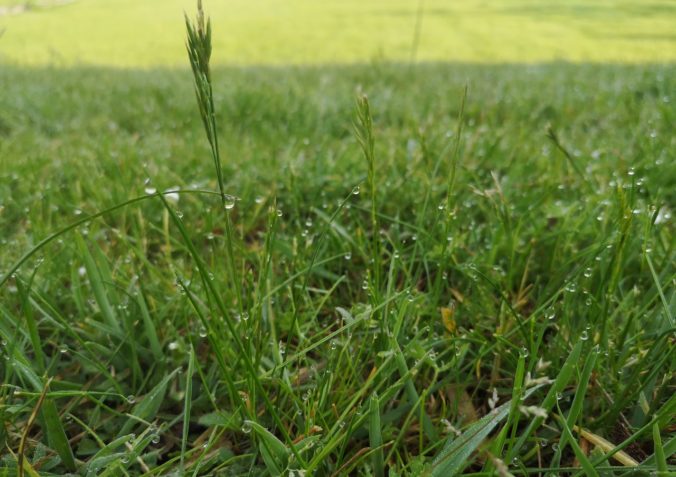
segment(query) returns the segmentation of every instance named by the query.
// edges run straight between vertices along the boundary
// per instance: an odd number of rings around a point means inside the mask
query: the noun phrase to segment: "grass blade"
[[[600,477],[594,466],[578,445],[565,419],[559,417],[559,422],[561,423],[564,434],[569,442],[577,459],[588,477]],[[560,408],[558,413],[561,413]]]
[[[181,461],[180,466],[183,472],[185,472],[185,456],[190,426],[190,419],[192,400],[192,379],[194,371],[195,356],[194,349],[191,345],[189,354],[188,369],[186,376],[186,382],[184,402],[183,421],[183,426],[181,444]]]
[[[260,449],[262,457],[267,468],[270,473],[275,476],[279,476],[283,474],[288,465],[289,457],[289,450],[276,436],[259,424],[253,421],[245,420],[243,426],[251,428],[260,440]]]
[[[375,477],[384,477],[385,473],[384,468],[384,454],[382,449],[383,441],[381,431],[381,425],[379,403],[377,395],[373,394],[370,399],[369,404],[369,443],[373,452],[372,459]]]
[[[444,477],[457,474],[467,465],[471,462],[470,456],[482,443],[490,433],[509,413],[512,405],[512,401],[508,401],[494,410],[490,413],[474,423],[459,436],[455,438],[449,438],[443,449],[434,460],[431,475],[434,477]],[[524,394],[524,399],[527,397],[539,387],[533,387]]]

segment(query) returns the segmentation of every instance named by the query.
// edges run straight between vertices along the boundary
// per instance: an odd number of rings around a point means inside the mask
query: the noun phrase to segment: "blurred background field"
[[[346,63],[381,61],[406,62],[413,56],[422,61],[497,63],[528,63],[550,61],[643,63],[676,60],[676,2],[669,0],[632,1],[623,0],[575,1],[511,0],[420,1],[404,0],[221,0],[208,2],[207,6],[216,27],[214,37],[214,63],[232,65]],[[1,0],[6,9],[0,16],[0,27],[6,30],[0,40],[0,61],[23,65],[101,65],[123,67],[185,66],[183,39],[183,11],[192,11],[195,3],[189,0],[37,0],[33,1]],[[17,5],[26,7],[25,11],[9,8]]]

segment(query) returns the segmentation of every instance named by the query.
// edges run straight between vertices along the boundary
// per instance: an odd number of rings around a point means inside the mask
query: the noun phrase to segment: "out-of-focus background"
[[[526,63],[551,61],[640,63],[676,60],[676,2],[669,0],[632,1],[620,0],[463,0],[212,0],[204,3],[214,22],[214,62],[220,64],[271,64],[348,63],[380,60],[400,62],[415,59],[423,61],[496,63]],[[28,65],[100,65],[124,67],[185,66],[182,11],[194,11],[195,2],[186,0],[0,0],[0,26],[5,32],[0,39],[0,61]]]

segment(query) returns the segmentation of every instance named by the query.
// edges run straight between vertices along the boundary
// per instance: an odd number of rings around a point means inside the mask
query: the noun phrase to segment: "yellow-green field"
[[[231,0],[213,0],[205,3],[217,27],[214,38],[214,64],[268,64],[347,63],[376,60],[409,61],[414,51],[417,60],[490,63],[559,61],[588,62],[656,63],[676,60],[676,2],[669,0],[639,1],[603,0],[599,1],[487,0],[448,1],[444,0]],[[190,0],[76,0],[62,5],[37,7],[21,14],[0,16],[0,28],[7,29],[0,39],[0,61],[29,65],[104,65],[126,67],[184,66],[183,29],[183,11],[195,7]],[[418,41],[416,37],[417,11],[422,7]]]

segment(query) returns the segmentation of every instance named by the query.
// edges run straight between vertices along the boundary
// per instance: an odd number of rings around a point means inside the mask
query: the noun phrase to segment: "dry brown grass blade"
[[[50,384],[53,378],[51,376],[46,382],[39,398],[28,420],[20,441],[18,453],[18,477],[24,477],[24,454],[30,430],[35,421],[46,396]]]
[[[616,446],[602,437],[574,425],[573,429],[589,442],[607,453],[613,450]],[[623,465],[629,467],[635,467],[639,465],[639,463],[626,453],[623,451],[618,451],[611,456],[614,459]]]

